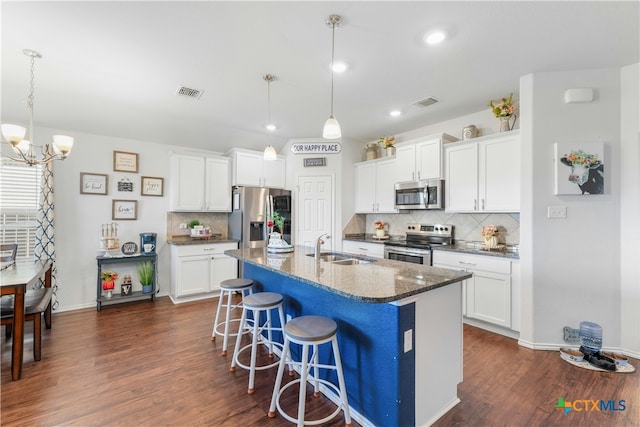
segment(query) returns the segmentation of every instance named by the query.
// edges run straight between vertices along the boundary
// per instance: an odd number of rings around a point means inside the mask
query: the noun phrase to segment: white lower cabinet
[[[354,241],[343,240],[342,247],[343,252],[351,253],[360,255],[380,258],[384,258],[384,246],[383,244]]]
[[[519,267],[519,263],[510,259],[488,256],[467,254],[434,250],[433,255],[433,266],[438,267],[473,272],[473,277],[463,282],[463,314],[468,318],[480,320],[484,322],[517,331],[520,325],[519,318],[514,320],[514,314],[520,315],[519,306],[519,300],[513,300],[514,284],[512,279],[518,277],[515,269]],[[519,290],[515,293],[519,296]]]
[[[219,290],[219,285],[222,280],[237,278],[237,260],[224,254],[224,250],[237,249],[238,243],[213,243],[211,244],[177,245],[171,245],[171,260],[172,264],[171,281],[171,297],[174,303],[212,297],[211,292]]]

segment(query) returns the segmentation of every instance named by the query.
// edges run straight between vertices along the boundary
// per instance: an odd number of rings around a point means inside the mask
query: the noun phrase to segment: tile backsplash
[[[180,223],[188,223],[192,220],[198,219],[202,224],[210,226],[212,230],[212,233],[217,233],[222,235],[221,238],[226,239],[228,236],[228,213],[190,212],[167,212],[167,235],[170,236],[189,235],[189,229],[180,229]]]
[[[388,224],[388,234],[393,235],[405,235],[406,225],[410,223],[433,224],[451,224],[455,227],[453,236],[455,241],[479,241],[483,240],[481,235],[482,227],[489,224],[496,225],[499,230],[498,242],[510,245],[519,245],[520,223],[520,213],[447,213],[443,211],[430,210],[432,211],[411,211],[405,214],[355,214],[342,232],[346,234],[357,233],[374,233],[374,221],[381,221]]]

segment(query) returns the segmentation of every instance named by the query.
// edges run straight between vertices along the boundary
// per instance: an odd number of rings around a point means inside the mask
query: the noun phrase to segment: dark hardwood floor
[[[39,426],[62,425],[85,426],[185,426],[189,425],[278,426],[286,424],[281,416],[271,419],[267,415],[276,368],[256,373],[256,394],[247,395],[248,373],[240,368],[235,374],[229,372],[230,356],[220,357],[221,339],[211,342],[210,335],[217,299],[176,305],[164,296],[154,304],[147,301],[103,308],[100,312],[90,309],[53,314],[53,330],[43,330],[42,361],[34,362],[32,356],[31,324],[26,326],[27,336],[22,380],[10,381],[10,344],[2,332],[1,391],[1,426]],[[464,381],[459,387],[460,403],[436,423],[440,426],[640,426],[640,373],[616,374],[589,371],[574,367],[561,360],[557,352],[534,351],[519,347],[515,341],[465,325]],[[565,416],[554,408],[560,396],[568,400],[626,400],[626,411],[571,412]],[[336,407],[325,398],[308,398],[313,418],[320,418]],[[283,399],[283,405],[291,415],[296,413],[296,397],[295,390]],[[327,425],[338,426],[344,424],[341,413]],[[637,368],[640,361],[631,360]]]

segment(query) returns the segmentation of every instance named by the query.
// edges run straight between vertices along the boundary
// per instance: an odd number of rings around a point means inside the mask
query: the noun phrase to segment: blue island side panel
[[[322,315],[333,319],[338,325],[338,339],[350,406],[364,416],[373,424],[379,426],[400,426],[415,425],[415,351],[403,352],[404,331],[411,329],[415,331],[415,303],[400,306],[384,303],[367,303],[345,297],[284,275],[249,263],[244,263],[244,277],[254,280],[258,291],[278,292],[284,296],[284,312],[292,317],[307,315]],[[328,362],[330,345],[323,345],[320,351],[321,361]],[[327,379],[337,385],[337,377],[332,370]],[[299,351],[293,346],[294,357],[299,360]],[[279,322],[275,315],[275,324]]]

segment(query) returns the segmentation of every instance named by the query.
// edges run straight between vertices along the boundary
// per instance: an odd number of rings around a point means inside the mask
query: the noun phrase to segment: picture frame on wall
[[[160,177],[154,177],[143,176],[141,179],[141,195],[146,196],[163,196],[163,183],[164,179]]]
[[[137,220],[137,200],[115,200],[115,198],[112,202],[112,220]]]
[[[114,151],[113,160],[113,171],[125,172],[138,173],[138,153]]]
[[[555,182],[554,195],[591,195],[604,194],[605,175],[604,172],[605,161],[604,154],[604,143],[600,142],[588,143],[554,143],[555,170]]]
[[[80,194],[108,195],[108,175],[104,174],[100,174],[80,172]]]

